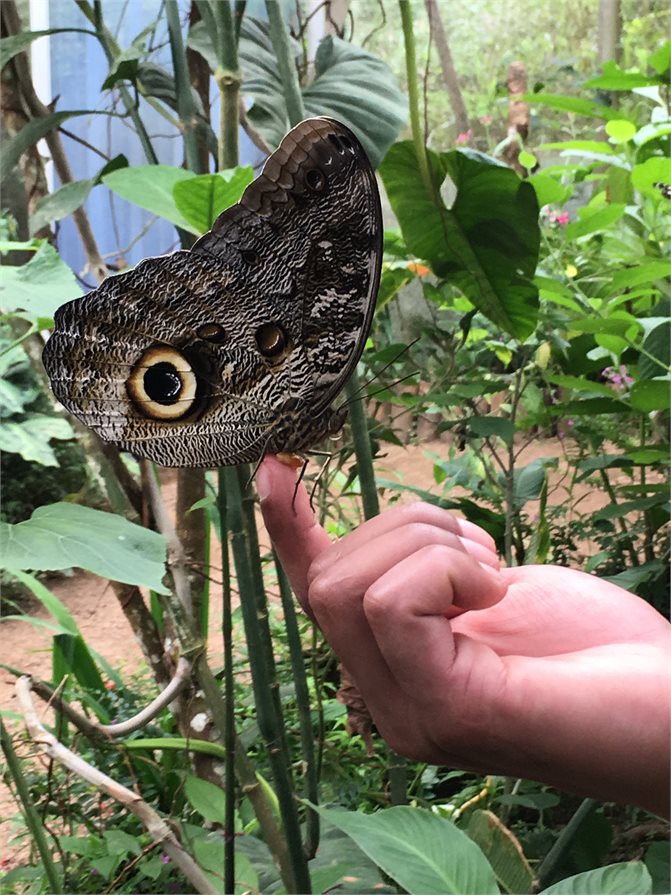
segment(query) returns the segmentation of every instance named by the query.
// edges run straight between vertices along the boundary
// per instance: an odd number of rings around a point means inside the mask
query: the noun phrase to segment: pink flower
[[[170,858],[167,854],[163,853],[160,857],[161,863],[165,865],[166,864],[170,863],[171,859]]]
[[[555,219],[557,223],[561,226],[568,224],[569,220],[569,216],[568,212],[564,212],[557,214]]]
[[[457,145],[464,145],[468,143],[472,137],[473,133],[472,134],[472,129],[469,128],[466,132],[462,133],[457,136],[456,141]]]

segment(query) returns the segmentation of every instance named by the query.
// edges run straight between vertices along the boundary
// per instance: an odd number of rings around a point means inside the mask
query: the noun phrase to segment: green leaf
[[[592,154],[602,154],[606,155],[615,153],[613,147],[606,143],[600,141],[578,140],[569,140],[571,141],[551,142],[542,144],[536,148],[536,151],[558,150],[563,151],[570,150],[575,151],[570,154],[586,152]]]
[[[68,440],[74,437],[73,431],[68,421],[63,418],[41,414],[33,414],[23,421],[0,420],[0,450],[10,453],[18,454],[25,460],[29,462],[35,462],[45,466],[58,467],[58,461],[48,442],[52,439]]]
[[[70,32],[75,32],[94,35],[96,33],[85,29],[71,28],[54,28],[37,31],[23,31],[17,34],[11,35],[0,39],[0,70],[13,58],[20,53],[26,51],[32,44],[36,40],[41,37],[59,33]]]
[[[124,743],[124,748],[131,749],[168,749],[183,752],[187,750],[213,756],[221,760],[225,759],[226,753],[224,747],[216,743],[195,739],[188,739],[180,737],[161,737],[157,738],[145,738],[130,740]]]
[[[654,841],[648,846],[645,857],[645,864],[651,876],[653,884],[653,892],[658,893],[662,893],[671,891],[671,864],[669,852],[668,843],[661,841]]]
[[[588,117],[597,118],[608,120],[622,117],[622,113],[609,107],[590,100],[568,96],[538,93],[540,94],[528,94],[522,97],[522,100],[531,104],[542,105],[558,110]]]
[[[19,315],[32,322],[40,318],[52,318],[56,310],[61,304],[82,294],[82,290],[70,268],[63,262],[54,247],[44,241],[37,252],[30,261],[21,266],[0,266],[0,306],[4,312],[19,312]]]
[[[542,890],[543,895],[594,895],[598,893],[602,895],[651,895],[652,889],[652,881],[645,865],[640,862],[623,862],[592,870],[564,879],[547,888]]]
[[[671,41],[666,41],[655,53],[649,56],[648,61],[652,68],[660,75],[667,73],[671,65]]]
[[[85,110],[55,112],[43,117],[32,118],[12,139],[3,141],[3,150],[0,159],[0,184],[2,184],[18,162],[22,154],[34,145],[48,133],[70,118],[78,116],[95,114],[99,115],[104,113]]]
[[[83,205],[94,185],[94,179],[69,182],[43,198],[37,203],[35,212],[30,216],[30,231],[31,235],[50,223],[64,218]]]
[[[191,805],[204,819],[215,823],[226,824],[226,794],[223,788],[218,787],[208,781],[192,775],[186,777],[184,788],[186,796]]]
[[[637,266],[623,269],[614,272],[608,284],[608,294],[617,295],[629,289],[668,278],[671,271],[671,266],[668,261],[658,260],[642,261]]]
[[[124,856],[128,854],[136,855],[140,855],[142,850],[137,838],[119,829],[111,829],[103,831],[103,836],[107,844],[109,854]]]
[[[512,444],[514,433],[514,424],[511,420],[492,416],[471,417],[468,422],[468,426],[471,433],[479,437],[494,436],[501,438],[504,443],[508,445]]]
[[[671,321],[667,320],[654,328],[648,333],[642,344],[642,352],[639,359],[638,372],[640,379],[645,380],[668,374],[668,369],[671,364]]]
[[[54,681],[57,685],[66,674],[72,674],[83,688],[98,693],[103,692],[104,688],[103,680],[92,656],[81,634],[60,633],[53,638],[52,659],[53,667],[57,672],[54,676]],[[100,720],[108,724],[109,716],[106,710],[99,707],[103,716]]]
[[[15,569],[11,574],[32,591],[33,595],[38,599],[44,608],[54,619],[62,629],[62,633],[78,634],[79,630],[75,620],[63,603],[37,579],[32,575]]]
[[[162,536],[116,515],[72,504],[58,503],[37,508],[29,520],[16,524],[0,523],[0,555],[2,567],[10,571],[22,570],[51,571],[79,567],[109,579],[150,588],[160,593],[168,593],[162,582],[165,571],[166,546]]]
[[[671,405],[671,380],[667,379],[657,379],[641,380],[634,383],[631,389],[630,398],[631,406],[638,411],[645,413],[668,409]]]
[[[202,175],[176,182],[173,188],[173,196],[177,210],[195,229],[197,233],[204,233],[211,229],[214,222],[221,212],[239,201],[245,189],[254,179],[253,170],[249,165],[213,174]]]
[[[583,83],[583,87],[615,91],[624,90],[628,91],[638,87],[654,86],[665,82],[658,76],[646,76],[639,72],[625,72],[613,60],[604,63],[602,74]]]
[[[617,310],[608,317],[601,318],[597,317],[588,317],[571,321],[570,326],[571,330],[578,332],[624,336],[631,327],[641,328],[640,322],[634,317],[626,312]]]
[[[572,416],[619,413],[631,413],[632,409],[626,402],[618,400],[614,398],[599,397],[590,399],[569,401],[559,406],[551,408],[550,412],[554,415],[559,415],[568,417]]]
[[[570,240],[608,229],[623,216],[626,206],[622,203],[613,203],[594,210],[588,207],[580,210],[581,215],[580,219],[567,225],[564,231],[566,240]]]
[[[654,560],[643,564],[640,566],[626,570],[613,576],[604,576],[603,580],[607,581],[634,593],[638,593],[640,586],[645,583],[666,576],[668,566],[658,560]],[[664,892],[669,891],[664,888]]]
[[[330,34],[320,41],[315,60],[315,79],[302,91],[306,115],[330,115],[347,125],[357,134],[373,165],[377,167],[407,121],[407,101],[398,88],[391,70],[384,61],[365,50]]]
[[[651,157],[641,164],[635,165],[631,172],[631,181],[634,188],[647,195],[652,197],[661,202],[665,201],[655,183],[661,182],[668,183],[671,179],[671,158]]]
[[[192,172],[175,166],[163,165],[140,165],[120,169],[104,176],[102,180],[107,187],[122,198],[160,217],[189,232],[198,234],[198,232],[189,222],[179,210],[174,200],[174,188],[177,182],[193,179],[196,175]]]
[[[630,513],[635,513],[647,510],[657,506],[662,506],[666,504],[668,499],[665,494],[657,494],[650,497],[644,497],[618,503],[612,503],[597,511],[591,518],[596,520],[616,518],[624,517]]]
[[[530,500],[539,500],[546,480],[546,465],[556,465],[557,461],[550,458],[537,458],[524,467],[514,469],[513,488],[513,502],[518,509]]]
[[[544,174],[533,174],[527,178],[527,182],[533,186],[536,193],[538,203],[540,207],[547,205],[561,205],[570,197],[572,192],[571,188],[563,185],[554,177]]]
[[[493,869],[499,883],[507,893],[531,892],[534,878],[533,872],[516,837],[499,819],[493,812],[477,809],[470,816],[467,831],[468,835],[482,849]]]
[[[606,123],[605,130],[613,143],[620,144],[630,141],[636,135],[636,127],[631,121],[619,119],[612,119]]]
[[[602,383],[598,383],[582,377],[578,377],[562,375],[548,375],[546,378],[548,382],[563,388],[586,392],[599,394],[609,398],[613,397],[613,389]]]
[[[493,872],[483,853],[468,836],[449,821],[423,809],[403,806],[391,808],[368,815],[362,813],[315,808],[324,819],[344,832],[395,882],[412,895],[453,895],[498,895],[499,891]]]
[[[448,174],[457,190],[456,200],[449,210],[427,193],[418,167],[414,145],[407,140],[392,147],[380,168],[386,191],[408,247],[413,254],[428,261],[435,273],[458,287],[480,311],[518,339],[525,339],[537,325],[538,291],[531,281],[537,262],[540,237],[538,226],[538,205],[535,192],[512,171],[479,154],[454,151],[429,155],[437,182],[442,183]]]

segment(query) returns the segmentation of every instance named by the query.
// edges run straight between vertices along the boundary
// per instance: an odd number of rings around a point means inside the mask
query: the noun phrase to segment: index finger
[[[294,591],[305,609],[307,609],[307,575],[311,562],[331,544],[329,536],[315,519],[306,489],[301,481],[296,491],[296,470],[280,462],[274,455],[266,455],[257,471],[256,484],[265,525]]]

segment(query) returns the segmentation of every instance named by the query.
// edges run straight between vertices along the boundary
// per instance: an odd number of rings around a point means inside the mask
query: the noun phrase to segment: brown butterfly
[[[358,139],[347,127],[329,117],[305,120],[289,132],[237,204],[223,212],[210,230],[190,250],[144,260],[128,273],[107,278],[94,292],[61,306],[55,316],[55,329],[44,350],[43,361],[58,401],[104,439],[164,466],[209,467],[255,461],[267,453],[303,451],[341,428],[345,415],[331,406],[360,357],[371,324],[379,281],[382,252],[381,210],[374,171]]]

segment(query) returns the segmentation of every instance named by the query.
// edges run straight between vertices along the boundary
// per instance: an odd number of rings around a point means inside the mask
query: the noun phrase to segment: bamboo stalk
[[[304,798],[313,805],[319,804],[319,789],[309,691],[303,658],[303,652],[294,603],[289,582],[277,556],[273,550],[274,561],[282,604],[298,712],[301,744],[304,767]],[[309,859],[314,857],[319,845],[320,829],[319,814],[309,807],[306,812],[305,851]]]
[[[311,885],[305,855],[303,851],[298,813],[293,791],[289,760],[289,753],[283,722],[267,615],[264,593],[257,593],[257,583],[253,569],[249,529],[246,524],[240,477],[245,474],[241,469],[227,468],[223,470],[227,496],[227,518],[230,531],[250,663],[258,726],[267,751],[284,828],[290,863],[289,878],[283,877],[288,891],[310,893]]]

